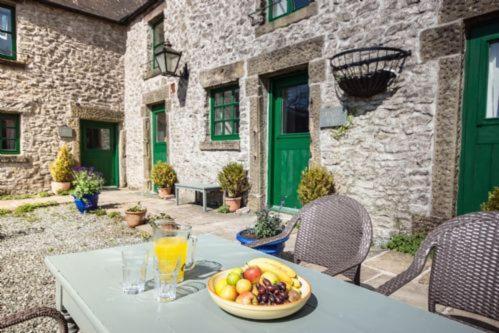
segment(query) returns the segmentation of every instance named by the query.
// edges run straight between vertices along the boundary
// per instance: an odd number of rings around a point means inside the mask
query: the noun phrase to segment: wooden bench
[[[175,188],[176,204],[179,205],[179,189],[183,189],[194,190],[194,191],[202,193],[202,199],[203,211],[206,212],[207,210],[207,195],[209,192],[216,191],[221,191],[221,187],[217,184],[192,184],[180,183],[176,183]]]

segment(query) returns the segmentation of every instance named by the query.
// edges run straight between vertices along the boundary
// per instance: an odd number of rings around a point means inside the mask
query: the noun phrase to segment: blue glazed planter
[[[272,255],[276,256],[282,253],[285,243],[288,239],[290,237],[286,237],[286,238],[281,240],[275,241],[265,245],[257,247],[255,249],[270,255]],[[243,245],[246,245],[256,241],[258,239],[250,238],[246,237],[242,235],[246,230],[243,230],[236,235],[236,239]]]
[[[97,209],[98,205],[99,193],[95,193],[97,194],[85,195],[84,195],[82,199],[78,199],[73,196],[75,204],[78,210],[82,213]]]

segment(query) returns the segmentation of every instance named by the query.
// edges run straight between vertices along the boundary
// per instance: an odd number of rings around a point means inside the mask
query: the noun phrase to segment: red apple
[[[243,272],[243,274],[244,278],[248,280],[252,283],[255,283],[259,281],[260,277],[262,274],[262,272],[259,267],[255,266],[251,266]]]

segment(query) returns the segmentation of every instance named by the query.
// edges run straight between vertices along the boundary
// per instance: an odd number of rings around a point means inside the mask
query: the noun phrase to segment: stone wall
[[[178,94],[170,94],[169,125],[169,157],[182,181],[215,181],[217,172],[227,161],[240,161],[249,169],[254,196],[249,205],[256,209],[265,203],[266,183],[266,78],[298,68],[309,70],[313,108],[323,107],[345,105],[354,116],[353,127],[339,141],[332,138],[332,129],[318,130],[317,119],[312,119],[312,158],[322,163],[334,172],[339,191],[357,199],[366,206],[373,220],[376,238],[381,239],[398,230],[410,230],[415,216],[429,216],[431,208],[431,183],[438,63],[434,61],[423,61],[420,55],[419,32],[438,23],[438,2],[431,0],[410,1],[397,0],[337,1],[317,0],[314,8],[284,24],[273,27],[252,26],[247,16],[258,7],[260,0],[241,0],[236,7],[231,0],[212,2],[190,0],[167,1],[164,10],[166,35],[174,47],[184,52],[183,59],[190,71],[185,101],[179,100]],[[346,98],[340,101],[328,59],[342,50],[380,44],[413,51],[398,81],[398,90],[366,100]],[[143,106],[142,95],[155,89],[170,89],[170,83],[179,84],[176,78],[156,77],[144,80],[148,58],[147,44],[149,15],[132,23],[128,32],[125,66],[125,105],[127,124],[127,175],[130,186],[141,188],[149,186],[143,176],[145,172],[143,136]],[[240,104],[241,114],[240,142],[236,145],[215,146],[207,137],[208,89],[223,83],[229,78],[239,82],[241,90]],[[313,42],[317,37],[322,41],[317,53],[303,63],[304,52],[295,52],[294,46]],[[283,69],[275,59],[276,55],[294,67]],[[240,74],[228,69],[241,63],[243,70]],[[255,62],[267,62],[259,71]]]
[[[19,54],[16,62],[0,61],[0,112],[12,112],[21,114],[21,154],[16,156],[0,156],[0,193],[18,193],[35,192],[48,189],[51,180],[48,168],[49,163],[54,159],[58,149],[64,141],[58,136],[58,126],[72,126],[75,134],[74,139],[66,140],[78,155],[79,110],[84,110],[82,118],[99,120],[112,119],[116,121],[123,118],[123,96],[124,78],[123,55],[125,51],[126,28],[98,19],[43,5],[34,0],[7,2],[16,6],[17,26],[17,49]]]

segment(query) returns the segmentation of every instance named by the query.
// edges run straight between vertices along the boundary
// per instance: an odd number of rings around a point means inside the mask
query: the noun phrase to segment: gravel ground
[[[122,222],[118,222],[106,216],[98,216],[91,214],[82,215],[77,212],[73,205],[63,205],[54,207],[39,209],[22,217],[0,216],[0,317],[31,307],[40,306],[55,306],[55,289],[54,280],[44,264],[44,257],[54,255],[109,247],[143,241],[138,232],[125,226]],[[1,332],[56,332],[55,326],[48,320],[34,320],[26,324],[19,325]]]

